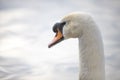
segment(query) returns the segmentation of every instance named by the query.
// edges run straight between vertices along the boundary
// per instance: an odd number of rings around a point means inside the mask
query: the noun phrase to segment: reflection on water
[[[51,39],[53,34],[51,30],[51,28],[53,24],[61,19],[61,17],[68,13],[76,11],[82,11],[91,13],[92,16],[93,14],[94,19],[97,23],[99,26],[103,36],[104,45],[105,49],[106,69],[106,76],[107,80],[120,80],[119,73],[120,75],[120,62],[119,64],[120,58],[120,42],[119,44],[120,38],[120,32],[119,34],[120,29],[120,25],[119,20],[120,22],[120,15],[119,17],[120,11],[120,1],[118,0],[100,0],[102,1],[96,0],[68,0],[70,1],[64,0],[50,0],[52,1],[46,0],[1,0],[0,3],[0,80],[78,80],[78,55],[79,57],[78,52],[77,42],[76,40],[72,40],[64,42],[51,49],[48,49],[47,46],[48,43]],[[72,45],[73,46],[68,46],[68,45]],[[74,47],[75,49],[72,48]]]
[[[3,80],[17,80],[26,75],[31,73],[31,69],[29,65],[25,64],[24,63],[24,62],[18,60],[18,59],[13,58],[9,58],[3,57],[5,58],[1,57],[0,58],[0,79]]]

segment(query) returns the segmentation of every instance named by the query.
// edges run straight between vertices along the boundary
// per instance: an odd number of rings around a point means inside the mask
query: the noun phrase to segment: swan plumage
[[[80,65],[80,73],[79,80],[105,80],[105,72],[104,55],[103,44],[100,32],[96,24],[93,19],[89,14],[85,13],[75,12],[76,13],[71,13],[63,17],[61,21],[60,22],[55,24],[53,28],[53,30],[56,34],[55,37],[49,46],[50,47],[51,47],[56,44],[65,39],[74,38],[78,38],[79,44],[79,49]],[[59,36],[60,35],[62,36]]]

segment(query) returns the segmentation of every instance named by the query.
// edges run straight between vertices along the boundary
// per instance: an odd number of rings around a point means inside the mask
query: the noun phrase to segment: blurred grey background
[[[105,53],[106,69],[106,80],[120,80],[120,46],[120,0],[0,0],[0,80],[78,80],[79,67],[78,69],[79,61],[78,52],[77,39],[71,39],[63,42],[50,49],[47,48],[48,44],[51,40],[53,38],[54,34],[52,31],[52,27],[54,23],[59,22],[62,17],[67,14],[71,12],[75,12],[77,11],[90,13],[93,17],[95,21],[98,25],[101,31],[103,37]]]

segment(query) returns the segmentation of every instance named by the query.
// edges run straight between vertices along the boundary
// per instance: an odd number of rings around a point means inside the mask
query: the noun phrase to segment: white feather
[[[85,13],[81,13],[77,12],[78,13],[73,13],[69,14],[62,19],[62,23],[64,20],[66,23],[66,24],[63,29],[63,34],[66,39],[71,38],[78,38],[79,40],[79,44],[80,54],[79,52],[80,60],[80,76],[79,80],[105,80],[105,72],[104,57],[104,53],[102,40],[101,35],[97,26],[90,15]]]

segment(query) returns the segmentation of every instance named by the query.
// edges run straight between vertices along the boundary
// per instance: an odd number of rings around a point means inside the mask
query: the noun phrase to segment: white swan
[[[72,38],[78,38],[79,40],[80,54],[79,52],[80,60],[80,75],[79,80],[105,80],[105,73],[104,56],[103,45],[100,33],[98,29],[98,28],[90,15],[85,13],[81,13],[77,12],[79,13],[71,13],[64,17],[61,21],[62,22],[57,23],[54,25],[53,30],[56,34],[55,37],[51,43],[49,44],[49,48],[59,42],[65,39]]]

